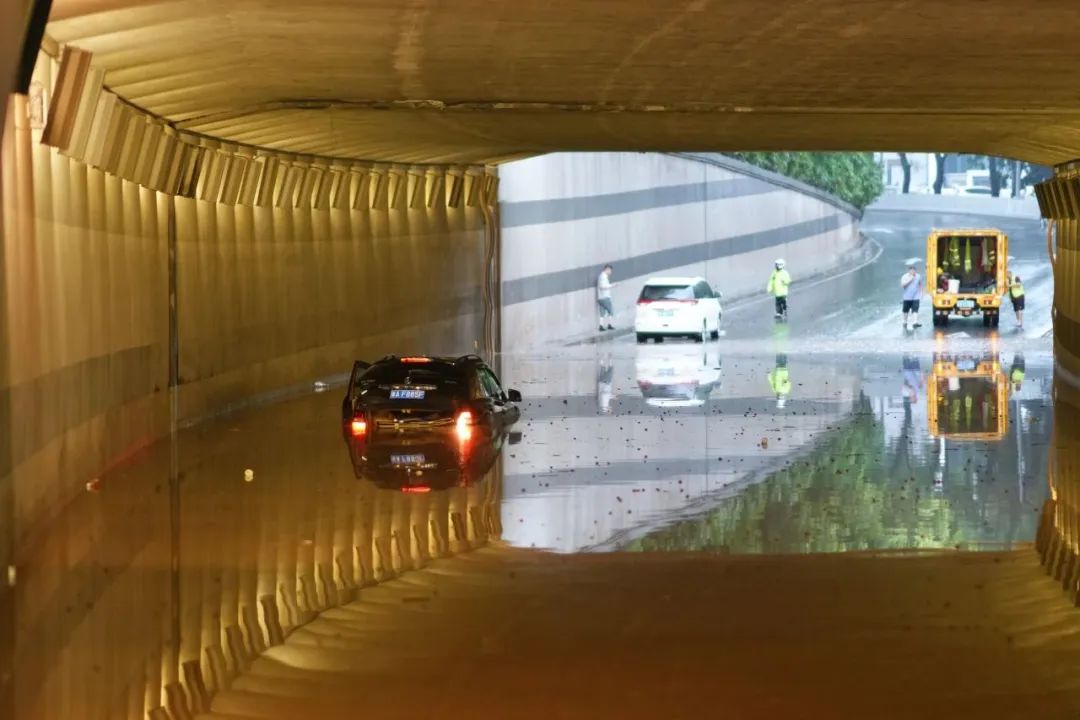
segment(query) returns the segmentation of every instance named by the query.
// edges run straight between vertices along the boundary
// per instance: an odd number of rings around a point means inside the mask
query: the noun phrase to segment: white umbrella
[[[911,257],[906,260],[905,263],[906,266],[913,265],[917,265],[922,262],[922,259],[918,257]]]

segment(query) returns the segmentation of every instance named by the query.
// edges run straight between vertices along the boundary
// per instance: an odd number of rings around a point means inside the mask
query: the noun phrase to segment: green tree
[[[864,152],[830,153],[790,152],[736,152],[729,155],[758,167],[801,181],[830,193],[862,210],[880,195],[884,188],[880,170],[871,153]]]

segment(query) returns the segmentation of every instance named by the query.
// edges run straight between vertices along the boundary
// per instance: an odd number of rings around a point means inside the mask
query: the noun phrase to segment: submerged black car
[[[494,437],[519,419],[521,395],[515,390],[504,391],[495,374],[479,356],[468,355],[456,358],[422,356],[386,357],[372,364],[355,362],[342,405],[343,430],[346,437],[367,439],[420,434],[452,434],[459,439],[469,439],[477,435]]]

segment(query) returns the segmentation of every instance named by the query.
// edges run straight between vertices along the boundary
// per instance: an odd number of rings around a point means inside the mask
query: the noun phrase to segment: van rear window
[[[663,300],[674,300],[678,301],[695,299],[693,288],[689,285],[646,285],[642,290],[639,300],[650,300],[654,301]]]

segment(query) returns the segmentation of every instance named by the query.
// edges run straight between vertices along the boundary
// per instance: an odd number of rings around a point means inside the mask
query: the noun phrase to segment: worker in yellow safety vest
[[[1010,284],[1008,292],[1017,320],[1018,328],[1023,328],[1023,315],[1025,307],[1025,291],[1020,277],[1013,274]]]
[[[775,268],[770,276],[767,287],[767,292],[773,295],[775,299],[775,319],[780,320],[787,320],[787,300],[791,278],[787,270],[783,259],[776,259]]]

